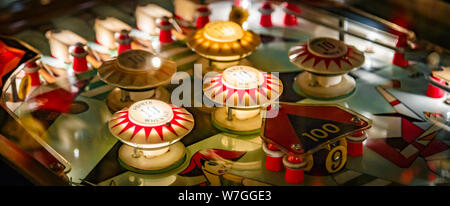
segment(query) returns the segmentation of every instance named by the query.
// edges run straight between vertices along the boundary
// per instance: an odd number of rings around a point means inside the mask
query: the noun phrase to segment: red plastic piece
[[[129,32],[125,30],[123,30],[118,37],[119,46],[118,47],[118,54],[121,54],[123,52],[131,49],[131,40],[129,34]]]
[[[286,168],[285,177],[286,182],[294,184],[299,184],[303,182],[304,180],[304,169],[294,169]]]
[[[59,89],[52,90],[38,95],[30,100],[29,101],[39,102],[40,104],[38,107],[39,110],[46,110],[55,111],[63,113],[65,113],[69,112],[71,105],[72,105],[75,94],[67,91],[61,88],[57,88]]]
[[[159,37],[159,41],[162,43],[169,43],[173,42],[172,36],[171,29],[165,29],[161,28],[160,31]],[[168,26],[172,24],[168,21],[168,19],[163,18],[161,22],[160,23],[161,26]]]
[[[260,21],[260,25],[264,27],[272,27],[273,25],[271,19],[271,15],[269,14],[262,14],[261,17]]]
[[[293,15],[286,12],[285,11],[284,19],[283,21],[285,25],[290,26],[296,26],[298,24],[297,17]],[[295,13],[300,14],[301,12],[300,8],[295,4],[291,3],[285,3],[285,9]]]
[[[171,30],[161,30],[160,32],[159,39],[161,43],[169,43],[173,42]]]
[[[38,72],[34,72],[32,73],[28,73],[26,74],[30,75],[31,79],[31,86],[37,86],[41,85],[41,80],[40,82],[39,74]]]
[[[260,25],[264,27],[271,27],[273,26],[271,18],[271,13],[267,14],[263,13],[261,13]],[[269,11],[273,10],[272,6],[271,6],[270,2],[264,2],[262,5],[261,10]]]
[[[399,52],[395,52],[394,55],[393,62],[392,62],[393,64],[398,66],[405,67],[409,65],[409,62],[408,61],[404,59],[404,54]]]
[[[285,14],[284,19],[284,24],[288,26],[296,26],[298,24],[297,19],[295,16],[289,14]]]
[[[76,47],[73,49],[73,52],[77,54],[81,54],[86,52],[82,45],[78,45],[80,44],[74,46]]]
[[[405,67],[409,65],[409,63],[408,61],[404,59],[404,54],[399,52],[395,52],[394,55],[393,61],[392,62],[393,64],[398,66]],[[399,35],[396,45],[397,48],[406,48],[407,46],[407,38],[406,34],[403,34]]]
[[[75,47],[72,52],[73,60],[73,65],[72,65],[74,72],[79,73],[84,72],[88,70],[88,67],[86,57],[86,52],[82,44],[76,44]]]
[[[285,180],[289,183],[295,184],[299,184],[303,182],[304,180],[304,170],[303,168],[299,169],[294,169],[286,167],[285,178]],[[302,163],[302,159],[301,157],[293,156],[288,156],[287,160],[291,163],[296,164]]]
[[[445,91],[431,84],[429,84],[427,90],[426,94],[428,97],[435,98],[441,98],[445,95]],[[432,77],[433,79],[438,82],[442,84],[445,84],[445,81],[441,79],[437,78],[433,76]]]
[[[131,45],[129,44],[119,44],[118,50],[118,54],[121,54],[123,52],[131,49]]]
[[[209,18],[209,13],[207,16],[206,14],[210,11],[208,7],[204,6],[197,8],[197,12],[201,13],[198,16],[196,22],[196,28],[199,29],[203,28],[208,22],[209,24],[210,19]]]
[[[38,70],[37,70],[33,72],[25,72],[25,74],[30,76],[31,80],[31,86],[37,86],[41,85],[41,83]],[[36,69],[34,68],[40,67],[36,64],[37,63],[33,61],[28,64],[27,63],[27,67],[31,69]]]
[[[292,163],[297,164],[304,162],[302,160],[302,158],[295,156],[288,156],[287,160]]]
[[[360,136],[364,135],[364,131],[361,131],[357,132],[351,135],[354,137],[362,137]]]
[[[269,143],[268,145],[267,143],[267,148],[274,151],[279,151],[277,147],[274,145]]]
[[[84,72],[88,70],[87,61],[85,57],[81,57],[79,58],[74,58],[73,65],[73,70],[77,73]]]
[[[272,157],[268,155],[266,155],[266,165],[265,163],[266,169],[267,169],[271,171],[281,171],[283,169],[283,165],[282,160],[283,157]]]
[[[266,169],[270,170],[271,171],[279,171],[283,169],[282,156],[280,157],[274,157],[267,155],[266,156]],[[268,145],[267,143],[267,148],[270,150],[275,151],[279,151],[279,149],[274,145],[269,143]]]
[[[361,156],[363,153],[363,142],[355,142],[347,141],[347,154],[350,156]]]
[[[347,141],[347,154],[350,156],[361,156],[363,153],[363,141],[359,142],[355,142],[348,140]],[[350,135],[353,137],[362,137],[365,133],[364,131],[360,131]]]

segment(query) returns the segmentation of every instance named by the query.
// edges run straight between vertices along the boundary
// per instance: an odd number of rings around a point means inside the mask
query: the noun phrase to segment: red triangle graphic
[[[354,116],[350,113],[337,107],[333,106],[323,106],[317,107],[319,106],[301,105],[302,106],[296,105],[282,105],[282,110],[289,114],[317,119],[327,120],[339,122],[352,125],[351,121],[350,121],[353,117]]]
[[[425,149],[421,151],[420,155],[423,157],[427,157],[444,151],[449,149],[450,147],[446,144],[444,142],[437,140],[433,140],[435,141],[430,142]]]
[[[403,118],[402,119],[402,136],[408,143],[412,143],[415,139],[419,137],[424,131],[419,127],[407,120]]]
[[[367,148],[368,147],[391,162],[399,167],[404,168],[408,168],[414,161],[418,156],[419,152],[416,153],[407,158],[394,148],[389,145],[382,139],[368,139],[366,143]]]
[[[296,133],[290,122],[288,117],[286,113],[284,113],[282,109],[281,109],[276,117],[272,118],[268,118],[264,121],[266,121],[264,131],[264,136],[269,137],[281,136],[284,138],[279,138],[277,143],[276,141],[275,143],[279,144],[284,148],[290,148],[291,143],[292,144],[300,144],[300,141],[296,134]]]

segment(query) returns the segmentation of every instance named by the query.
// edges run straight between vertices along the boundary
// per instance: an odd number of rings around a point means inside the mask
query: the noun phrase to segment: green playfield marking
[[[192,56],[190,55],[196,54],[190,50],[186,50],[186,51],[178,53],[169,57],[171,60],[176,61],[185,57]]]
[[[167,44],[162,45],[161,51],[163,52],[177,47],[187,47],[185,46],[183,41],[174,41],[173,43]]]

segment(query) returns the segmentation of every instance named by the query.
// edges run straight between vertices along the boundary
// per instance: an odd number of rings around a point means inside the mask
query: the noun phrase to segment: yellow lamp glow
[[[212,41],[221,42],[232,42],[242,38],[244,34],[243,30],[239,25],[220,21],[217,21],[209,23],[205,26],[205,29],[204,36],[208,39]]]
[[[200,55],[208,59],[218,61],[235,61],[244,58],[252,53],[260,43],[261,41],[258,35],[248,30],[243,30],[242,27],[235,23],[230,21],[215,21],[209,23],[203,28],[190,35],[187,39],[187,46]]]

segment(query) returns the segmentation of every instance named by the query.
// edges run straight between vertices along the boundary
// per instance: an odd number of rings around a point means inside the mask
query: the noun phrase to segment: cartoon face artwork
[[[216,175],[222,175],[227,173],[231,168],[234,162],[241,158],[246,152],[231,151],[218,149],[204,149],[206,150],[201,150],[195,153],[191,158],[189,166],[183,171],[178,175],[185,176],[196,176],[203,175],[203,171]]]
[[[233,166],[240,158],[246,154],[246,152],[231,151],[218,149],[207,149],[196,152],[191,158],[190,163],[186,169],[177,175],[184,177],[190,177],[194,178],[203,177],[205,181],[198,185],[242,185],[241,181],[235,181],[237,180],[241,180],[246,178],[236,176],[229,174],[229,173]],[[231,179],[227,176],[232,176],[235,177]]]
[[[223,175],[229,172],[230,168],[231,170],[232,163],[228,163],[222,160],[210,160],[204,162],[202,169],[212,174],[217,175]]]

